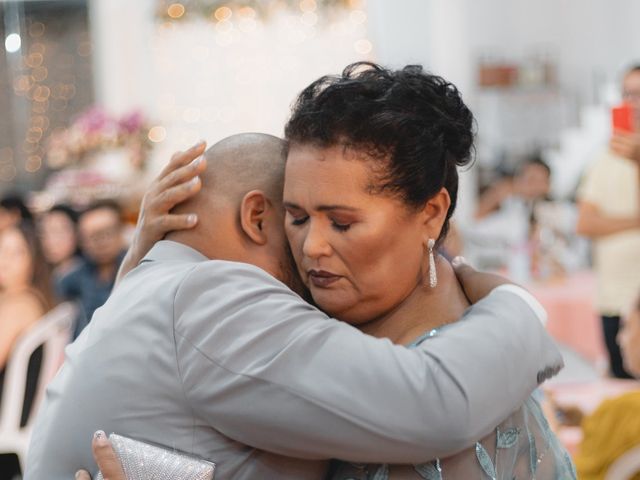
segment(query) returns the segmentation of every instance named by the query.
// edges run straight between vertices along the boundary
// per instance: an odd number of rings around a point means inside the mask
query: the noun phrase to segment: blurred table
[[[572,274],[568,276],[543,282],[533,282],[526,286],[532,294],[538,299],[548,312],[547,330],[557,341],[566,345],[583,356],[593,364],[600,367],[607,362],[607,355],[602,335],[599,316],[595,307],[596,285],[595,275],[591,272],[586,271]]]
[[[592,382],[579,383],[545,384],[544,390],[554,401],[558,405],[562,407],[577,407],[586,415],[593,413],[600,404],[606,399],[615,397],[634,390],[640,390],[640,382],[635,380],[627,380],[603,378]],[[575,455],[582,440],[582,432],[580,427],[561,427],[557,435],[570,454]]]

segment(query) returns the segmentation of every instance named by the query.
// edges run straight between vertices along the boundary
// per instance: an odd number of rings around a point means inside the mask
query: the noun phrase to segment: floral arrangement
[[[149,126],[143,114],[137,110],[117,118],[110,115],[103,109],[99,107],[92,107],[77,117],[68,128],[56,131],[48,138],[47,154],[47,164],[54,169],[59,169],[71,166],[80,166],[97,153],[110,150],[121,149],[126,151],[132,166],[139,170],[144,169],[151,145],[149,138]]]

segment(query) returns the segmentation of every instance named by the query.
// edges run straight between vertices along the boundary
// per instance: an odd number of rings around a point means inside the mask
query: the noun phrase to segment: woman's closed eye
[[[298,226],[302,225],[307,221],[309,217],[308,216],[305,216],[301,217],[297,217],[299,218],[293,217],[293,218],[291,222],[292,225]]]
[[[331,220],[331,227],[340,232],[344,232],[348,231],[351,227],[351,223],[340,223],[334,220]],[[306,223],[309,218],[308,215],[296,217],[292,216],[291,225],[296,226],[300,226]]]
[[[343,232],[350,230],[351,224],[342,224],[332,220],[332,227],[338,231]]]

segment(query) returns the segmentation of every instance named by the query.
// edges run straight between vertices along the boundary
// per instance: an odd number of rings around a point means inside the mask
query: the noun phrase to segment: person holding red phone
[[[602,320],[604,339],[608,350],[612,375],[621,378],[630,378],[629,374],[625,371],[616,337],[619,329],[621,312],[630,305],[640,288],[640,64],[628,69],[623,79],[623,106],[613,110],[613,131],[607,152],[603,152],[592,164],[583,179],[578,192],[579,215],[576,232],[593,240],[594,267],[598,278],[598,295],[597,304]]]
[[[640,163],[640,64],[627,72],[623,84],[623,105],[613,109],[613,133],[610,143],[610,147],[613,152],[621,156],[635,161]]]

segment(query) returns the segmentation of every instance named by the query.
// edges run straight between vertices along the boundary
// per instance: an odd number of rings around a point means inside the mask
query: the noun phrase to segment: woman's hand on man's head
[[[185,151],[175,153],[170,161],[151,184],[145,193],[141,203],[140,212],[132,244],[129,249],[118,273],[117,281],[137,265],[153,246],[158,241],[171,231],[190,229],[196,225],[198,220],[194,213],[172,214],[171,210],[177,205],[191,198],[201,190],[201,182],[199,176],[206,168],[206,159],[202,156],[206,147],[206,142],[202,141]]]

